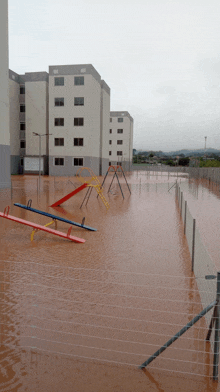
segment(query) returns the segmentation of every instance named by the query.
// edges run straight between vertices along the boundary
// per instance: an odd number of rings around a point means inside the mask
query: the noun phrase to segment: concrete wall
[[[9,99],[8,70],[8,0],[1,0],[0,5],[0,50],[1,56],[0,79],[0,116],[1,120],[0,125],[0,188],[6,188],[10,187],[11,183],[10,174],[10,141],[9,118]]]
[[[9,78],[9,91],[10,109],[9,113],[10,135],[11,158],[11,174],[19,174],[20,158],[20,124],[19,120],[20,104],[19,100],[20,90],[20,86],[18,80]]]
[[[110,105],[110,89],[103,80],[102,82],[102,89],[101,110],[101,129],[102,137],[100,138],[102,143],[101,164],[101,170],[100,175],[105,175],[108,169],[109,155],[109,127]]]
[[[25,81],[25,101],[26,133],[26,155],[39,155],[39,137],[33,135],[33,132],[44,134],[48,133],[47,112],[47,102],[48,98],[47,96],[48,92],[47,81]],[[46,155],[47,150],[46,145],[47,137],[41,137],[41,155]]]

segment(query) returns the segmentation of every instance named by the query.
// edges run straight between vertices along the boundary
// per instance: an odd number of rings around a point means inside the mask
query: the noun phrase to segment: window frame
[[[61,117],[57,118],[54,118],[54,126],[64,126],[64,118],[59,118]],[[58,122],[56,125],[56,121],[58,120]],[[62,121],[59,120],[63,120],[63,124]]]
[[[56,166],[65,166],[65,158],[63,157],[54,157],[53,165]],[[58,160],[63,159],[63,165],[59,164],[57,164],[55,163],[56,159],[60,159]]]
[[[112,151],[109,151],[109,156],[113,155],[112,154]]]
[[[76,147],[83,147],[84,145],[84,138],[73,138],[73,146]],[[78,143],[79,144],[75,144],[75,141],[78,141]],[[80,141],[82,141],[82,144],[80,144],[79,145]]]
[[[74,97],[74,106],[84,106],[84,97]],[[83,103],[76,103],[77,98],[79,101],[80,99],[83,100]]]
[[[84,158],[82,157],[73,157],[72,160],[72,166],[77,167],[83,167],[84,165]],[[75,165],[75,161],[76,159],[79,160],[81,159],[82,160],[82,164],[81,165],[77,164],[79,165]]]
[[[60,76],[62,77],[56,77],[58,76],[54,77],[54,86],[64,86],[65,82],[64,84],[64,77]],[[61,81],[62,79],[63,83],[56,83],[56,81],[57,81],[60,80]]]
[[[58,137],[60,138],[54,138],[54,147],[60,146],[64,146],[64,138],[60,137],[62,138]],[[56,144],[56,140],[58,140],[59,142],[59,144]],[[63,139],[63,144],[60,144],[61,139],[62,141]]]
[[[26,131],[26,122],[20,122],[20,131]],[[25,127],[22,129],[21,125]]]
[[[84,126],[84,117],[74,117],[74,121],[73,125],[76,126]],[[82,124],[79,124],[79,121],[80,123],[79,119],[80,120],[82,120]],[[78,120],[78,123],[78,124],[75,124],[76,120]]]
[[[124,119],[121,117],[119,117],[118,120],[118,122],[123,122]]]
[[[117,140],[117,145],[123,145],[123,140]]]
[[[112,140],[109,140],[109,145],[112,145]]]
[[[25,113],[26,111],[26,109],[25,104],[20,104],[20,113]],[[21,108],[24,108],[24,110],[21,110]]]
[[[117,129],[117,133],[119,134],[123,134],[123,129]]]
[[[109,134],[112,134],[112,129],[109,129]]]
[[[20,141],[20,149],[26,149],[26,140],[22,139]],[[22,143],[24,143],[24,147],[21,146]]]
[[[54,106],[57,107],[63,107],[64,106],[64,97],[55,97],[54,100]],[[57,103],[61,103],[62,101],[55,101],[58,100],[63,100],[63,103],[63,104],[55,104]]]
[[[74,76],[74,86],[80,86],[84,85],[84,76]],[[76,84],[76,80],[77,80],[81,81],[79,80],[83,81],[83,83],[79,83],[77,82]]]
[[[117,151],[117,156],[122,156],[123,155],[123,151]]]
[[[25,85],[20,85],[20,95],[24,95],[25,93]],[[22,91],[23,91],[23,92],[22,93]]]

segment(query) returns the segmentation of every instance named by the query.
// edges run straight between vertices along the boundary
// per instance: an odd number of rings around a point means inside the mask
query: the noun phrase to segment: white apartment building
[[[108,136],[110,105],[110,89],[91,64],[84,64],[80,65],[49,66],[49,133],[51,134],[49,140],[49,171],[50,175],[75,175],[79,167],[88,167],[92,169],[96,175],[102,175],[107,171],[109,159],[108,154]]]
[[[74,176],[80,167],[90,167],[97,176],[105,174],[110,164],[122,164],[125,170],[131,170],[133,141],[133,120],[128,112],[110,112],[110,88],[91,64],[50,66],[48,72],[33,72],[19,75],[9,69],[10,124],[11,150],[11,174],[22,173],[39,173],[39,151],[41,156],[41,173],[59,176]]]
[[[121,165],[125,171],[130,171],[132,166],[133,144],[133,119],[127,111],[122,112],[116,111],[110,111],[109,136],[109,165]]]
[[[9,118],[9,92],[8,69],[8,0],[1,0],[0,5],[0,51],[1,55],[0,78],[0,116],[1,120],[0,125],[0,189],[7,188],[11,186],[10,172],[10,141]]]

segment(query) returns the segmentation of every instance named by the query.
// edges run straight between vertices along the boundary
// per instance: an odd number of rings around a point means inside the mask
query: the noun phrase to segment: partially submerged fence
[[[203,308],[207,307],[213,300],[216,295],[216,282],[213,278],[217,276],[217,271],[213,260],[209,254],[202,240],[201,235],[198,228],[196,224],[196,219],[192,216],[188,207],[186,197],[184,193],[181,189],[180,185],[176,184],[176,198],[180,210],[180,214],[184,225],[184,233],[186,237],[192,262],[192,272],[194,272]],[[205,315],[207,327],[212,325],[212,312],[210,312]],[[212,334],[211,339],[211,346],[214,353],[216,341],[216,338],[214,334]]]

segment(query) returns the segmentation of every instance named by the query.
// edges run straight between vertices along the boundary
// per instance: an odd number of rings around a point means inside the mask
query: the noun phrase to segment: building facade
[[[109,165],[121,165],[125,171],[131,171],[132,164],[133,148],[133,119],[127,111],[122,112],[114,111],[110,111],[109,136]]]
[[[42,173],[57,176],[74,176],[80,167],[90,167],[97,176],[105,174],[110,164],[121,164],[125,170],[131,170],[133,141],[133,120],[128,112],[110,112],[110,88],[91,64],[76,65],[50,66],[48,72],[35,72],[19,75],[9,69],[10,122],[11,148],[11,163],[12,173],[38,173],[40,168]]]
[[[1,55],[0,78],[0,116],[1,120],[0,125],[0,189],[7,188],[11,186],[11,181],[10,176],[11,172],[10,165],[10,137],[9,114],[9,91],[8,68],[8,0],[1,0],[0,5],[0,49]]]
[[[48,147],[49,143],[48,120],[49,86],[48,82],[49,76],[47,72],[40,72],[26,73],[23,75],[19,75],[9,69],[9,86],[10,108],[10,128],[11,150],[11,170],[12,174],[21,173],[31,173],[39,171],[39,152],[41,152],[41,169],[43,174],[48,174]],[[41,140],[41,151],[39,151],[39,138],[33,133],[37,133],[45,135]]]
[[[85,65],[75,65],[53,66],[49,66],[49,133],[51,134],[49,140],[49,173],[52,175],[75,175],[79,167],[90,167],[96,175],[102,175],[106,170],[108,166],[108,155],[107,142],[108,122],[110,110],[110,89],[92,65],[89,64]]]

